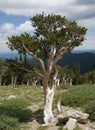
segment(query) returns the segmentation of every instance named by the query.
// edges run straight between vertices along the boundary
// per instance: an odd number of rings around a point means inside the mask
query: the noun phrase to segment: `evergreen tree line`
[[[24,54],[25,55],[20,54],[19,57],[19,58],[12,59],[8,59],[4,60],[1,58],[0,59],[0,85],[31,85],[37,86],[35,85],[41,85],[42,83],[41,79],[40,78],[33,70],[33,66],[30,65],[32,64],[38,67],[39,66],[37,62],[32,59],[31,59]],[[58,65],[57,67],[59,72],[58,76],[59,82],[59,84],[65,84],[76,85],[88,83],[94,84],[95,82],[95,71],[90,71],[83,74],[80,73],[80,63],[78,62],[74,63],[73,64],[70,68],[68,65],[66,65],[63,67],[62,67]]]

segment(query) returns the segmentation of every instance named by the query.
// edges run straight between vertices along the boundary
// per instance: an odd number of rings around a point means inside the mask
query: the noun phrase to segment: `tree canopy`
[[[33,35],[31,37],[31,35],[26,33],[22,34],[19,36],[13,36],[10,38],[8,38],[9,42],[8,43],[9,47],[14,50],[15,49],[19,51],[23,51],[23,48],[21,44],[25,45],[31,51],[37,55],[37,56],[42,58],[42,57],[47,59],[52,55],[54,51],[56,51],[56,55],[64,51],[65,52],[72,49],[76,46],[79,46],[84,40],[84,36],[86,32],[87,29],[84,27],[78,26],[76,21],[70,21],[65,18],[67,17],[63,17],[59,15],[56,15],[52,14],[46,15],[43,13],[39,15],[37,15],[31,18],[31,21],[32,25],[35,29],[35,31]]]

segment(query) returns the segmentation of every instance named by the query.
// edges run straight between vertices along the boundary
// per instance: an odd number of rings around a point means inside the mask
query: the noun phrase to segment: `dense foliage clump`
[[[17,118],[10,117],[4,114],[0,115],[0,130],[19,130],[19,122]]]
[[[95,121],[95,100],[90,102],[85,106],[85,110],[88,114],[89,112],[90,117],[90,121],[91,120]]]

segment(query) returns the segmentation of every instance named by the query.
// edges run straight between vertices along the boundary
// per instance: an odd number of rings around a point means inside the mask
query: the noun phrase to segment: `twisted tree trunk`
[[[54,117],[53,113],[52,112],[52,107],[54,94],[54,88],[50,89],[50,88],[49,86],[46,90],[44,101],[44,122],[45,124],[49,124],[51,121],[52,123],[52,121]]]
[[[44,81],[43,79],[44,83],[43,81],[44,96],[44,123],[47,124],[48,124],[53,121],[54,117],[52,110],[53,101],[56,85],[57,87],[57,78],[58,72],[56,67],[54,75],[53,74],[52,79],[50,76],[48,81],[47,78],[48,80],[47,76]]]
[[[2,84],[2,75],[0,75],[0,87]]]

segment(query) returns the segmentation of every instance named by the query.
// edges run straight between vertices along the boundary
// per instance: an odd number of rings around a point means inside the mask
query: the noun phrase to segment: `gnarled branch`
[[[23,48],[27,51],[27,53],[33,56],[36,60],[40,62],[41,67],[44,73],[46,73],[44,62],[41,58],[37,57],[38,56],[31,51],[23,44]]]

